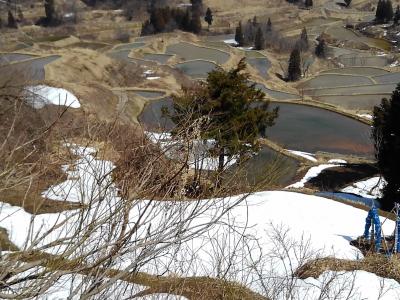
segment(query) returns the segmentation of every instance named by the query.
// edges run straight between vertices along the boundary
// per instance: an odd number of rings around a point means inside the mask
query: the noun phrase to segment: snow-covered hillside
[[[386,291],[380,299],[400,299],[400,285],[393,280],[383,280],[375,275],[363,271],[338,273],[326,272],[317,279],[300,280],[291,276],[297,267],[312,258],[330,256],[357,260],[362,258],[360,251],[349,245],[350,240],[362,235],[367,212],[324,198],[286,191],[264,191],[247,196],[243,195],[222,199],[207,199],[196,202],[162,202],[142,200],[134,201],[129,216],[130,226],[135,226],[138,216],[142,216],[141,225],[135,234],[131,249],[115,259],[113,267],[123,269],[131,265],[146,248],[141,243],[158,230],[164,234],[154,249],[158,251],[152,260],[140,267],[140,271],[156,275],[201,276],[220,277],[223,273],[229,280],[239,282],[255,291],[276,299],[287,299],[289,293],[292,299],[316,299],[324,293],[337,299],[377,299],[382,287]],[[79,168],[69,173],[70,179],[44,194],[56,200],[60,194],[68,200],[91,204],[84,210],[85,219],[82,226],[97,226],[96,221],[108,219],[115,208],[122,204],[110,181],[110,162],[95,159],[93,149],[83,150],[79,147],[76,153],[82,157],[77,162]],[[69,237],[80,215],[77,211],[33,216],[20,208],[4,204],[0,208],[0,226],[7,229],[11,239],[17,246],[30,248],[37,237],[46,233],[46,238],[34,247],[41,247],[45,243]],[[198,206],[203,210],[182,229],[182,238],[174,242],[168,234],[169,228],[191,214]],[[63,281],[53,287],[48,299],[55,299],[69,293],[71,286],[79,285],[79,280],[74,282],[64,276]],[[99,246],[107,242],[107,229],[100,225],[91,238]],[[383,230],[387,235],[394,230],[394,222],[387,219],[383,226]],[[53,254],[61,248],[49,246],[42,249]],[[116,299],[111,293],[106,297]],[[53,233],[47,235],[49,228]],[[163,249],[164,241],[168,246]]]

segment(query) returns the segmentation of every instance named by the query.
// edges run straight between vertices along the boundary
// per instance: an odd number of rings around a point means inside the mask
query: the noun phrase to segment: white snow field
[[[311,153],[299,151],[291,150],[287,150],[292,153],[293,153],[293,154],[307,159],[313,162],[317,162],[317,159],[314,157],[315,155]]]
[[[43,107],[47,104],[59,105],[66,106],[72,108],[80,108],[80,103],[76,96],[70,92],[62,88],[58,88],[52,87],[45,85],[39,85],[35,86],[27,87],[27,91],[31,94],[31,100],[33,107],[39,109]]]
[[[361,259],[362,255],[359,250],[349,244],[350,240],[362,235],[367,212],[329,199],[286,191],[266,191],[247,195],[242,195],[221,199],[207,199],[196,202],[180,201],[181,202],[139,200],[133,201],[129,215],[129,226],[135,226],[141,214],[141,222],[126,252],[112,262],[111,268],[126,269],[139,259],[149,236],[155,236],[159,239],[152,249],[154,256],[138,270],[157,275],[205,276],[218,277],[224,274],[228,280],[239,282],[253,290],[274,299],[309,299],[377,299],[382,287],[385,292],[380,299],[400,299],[400,285],[393,280],[383,279],[373,274],[361,271],[351,272],[326,272],[317,279],[309,278],[304,281],[291,276],[298,266],[315,257],[334,256],[338,258]],[[0,208],[0,226],[9,232],[10,240],[18,246],[25,249],[31,248],[59,254],[71,249],[69,244],[82,238],[86,231],[77,231],[77,226],[93,228],[92,235],[76,250],[77,254],[88,253],[87,261],[95,260],[96,256],[109,251],[112,243],[117,237],[120,216],[119,211],[124,202],[119,198],[116,187],[112,184],[110,171],[113,167],[111,162],[95,159],[95,149],[70,145],[81,158],[77,160],[78,168],[73,174],[74,180],[70,178],[59,186],[72,193],[54,193],[54,198],[58,200],[62,198],[90,205],[81,210],[69,211],[58,214],[31,215],[18,207],[2,204]],[[85,278],[81,277],[77,283],[68,278],[57,282],[43,299],[61,299],[76,287]],[[194,210],[200,211],[190,222],[186,223],[179,237],[172,228],[190,216]],[[387,220],[383,225],[383,232],[391,232],[394,228],[394,222]],[[119,299],[120,291],[111,289],[106,296],[110,299]],[[153,299],[185,299],[155,295]],[[144,287],[127,284],[133,290],[139,290]],[[102,246],[100,253],[88,254]],[[58,245],[45,245],[56,241]],[[84,216],[82,224],[77,221]]]

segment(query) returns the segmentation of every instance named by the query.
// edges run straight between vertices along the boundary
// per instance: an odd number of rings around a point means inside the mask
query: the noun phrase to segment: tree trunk
[[[221,172],[223,171],[224,165],[224,159],[225,153],[224,148],[221,148],[219,154],[219,158],[218,171]]]

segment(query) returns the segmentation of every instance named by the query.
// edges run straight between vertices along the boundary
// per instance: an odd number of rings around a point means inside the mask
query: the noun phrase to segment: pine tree
[[[323,39],[319,39],[319,41],[315,49],[315,55],[320,58],[325,58],[326,56],[326,47],[325,40]]]
[[[399,25],[398,24],[400,20],[400,6],[398,5],[397,4],[396,12],[395,12],[393,20],[395,25]]]
[[[386,23],[391,21],[393,18],[394,13],[393,12],[393,8],[391,0],[386,0],[385,3],[385,21]]]
[[[346,7],[349,7],[352,1],[353,0],[344,0],[344,1],[346,5]]]
[[[372,136],[374,140],[375,151],[375,155],[378,162],[378,166],[381,174],[383,176],[387,183],[383,190],[383,196],[381,200],[383,208],[390,210],[395,202],[400,202],[400,128],[399,124],[400,116],[400,83],[392,94],[391,99],[388,100],[384,98],[379,106],[374,107],[374,112]]]
[[[270,18],[268,18],[266,29],[266,31],[272,31],[272,23]]]
[[[192,18],[190,24],[190,31],[196,34],[198,34],[200,33],[202,28],[200,16],[199,14],[192,14]]]
[[[313,0],[305,0],[305,7],[307,7],[308,8],[313,6]]]
[[[384,0],[378,0],[378,2],[376,10],[375,18],[376,22],[380,23],[384,22]]]
[[[301,33],[299,42],[300,46],[300,50],[303,51],[307,51],[309,48],[309,44],[307,31],[305,27],[304,27]]]
[[[53,24],[56,18],[55,8],[54,4],[54,0],[45,0],[44,4],[46,17],[48,24]]]
[[[300,51],[297,47],[293,49],[290,55],[288,70],[288,81],[296,81],[300,79],[301,75],[301,66],[300,68],[301,62]]]
[[[12,28],[18,28],[16,21],[13,15],[9,9],[8,14],[8,20],[7,27]]]
[[[240,21],[239,24],[236,28],[235,37],[235,41],[237,42],[238,46],[242,47],[244,44],[244,38],[242,24]]]
[[[265,97],[265,93],[256,88],[255,84],[249,84],[249,74],[244,72],[246,67],[245,59],[241,59],[237,66],[228,71],[218,68],[210,72],[205,83],[200,83],[199,86],[184,90],[181,96],[173,96],[174,108],[172,113],[168,112],[179,130],[179,124],[203,124],[200,129],[201,138],[205,140],[210,139],[216,140],[212,150],[218,157],[219,162],[218,167],[219,173],[225,169],[225,156],[241,155],[259,150],[258,138],[261,134],[265,134],[266,129],[273,125],[279,110],[268,111],[268,101],[262,101]]]
[[[208,30],[209,28],[212,24],[213,20],[213,16],[212,12],[210,8],[208,8],[206,12],[206,14],[204,18],[204,20],[207,22],[208,26]]]
[[[154,8],[151,13],[150,16],[150,24],[152,24],[156,33],[159,33],[164,31],[166,23],[163,14],[161,10],[162,9]]]
[[[265,42],[264,35],[261,28],[259,27],[257,30],[255,38],[255,42],[254,46],[255,50],[263,50],[265,47]]]

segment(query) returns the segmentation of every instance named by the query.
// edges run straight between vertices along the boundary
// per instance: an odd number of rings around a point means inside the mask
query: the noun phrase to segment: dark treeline
[[[204,9],[202,0],[191,0],[191,6],[184,8],[170,8],[169,6],[163,7],[157,7],[155,6],[150,9],[150,17],[143,25],[141,35],[146,35],[172,31],[176,29],[191,32],[198,34],[202,31],[201,19],[204,14]]]
[[[304,28],[301,35],[299,38],[291,38],[283,37],[279,32],[275,30],[270,19],[266,22],[259,22],[255,16],[253,20],[249,20],[243,25],[241,21],[236,28],[235,39],[239,46],[241,47],[245,46],[252,47],[257,50],[262,50],[268,48],[274,49],[275,50],[288,52],[295,48],[299,48],[301,51],[308,50],[308,40],[307,33]]]
[[[390,22],[393,18],[394,15],[393,8],[391,0],[379,0],[377,6],[375,18],[375,21],[378,23],[386,23]]]

